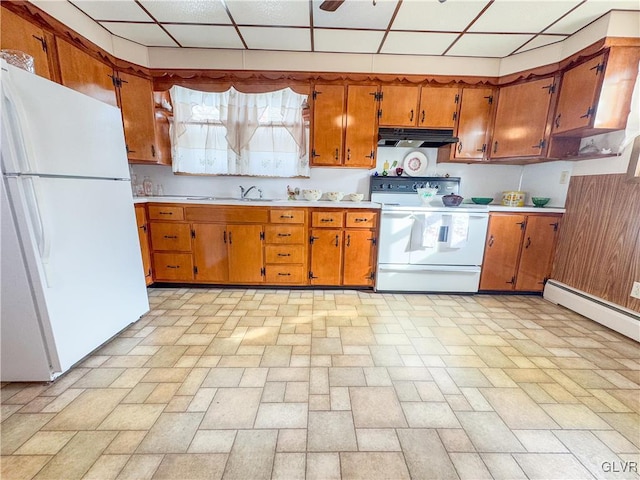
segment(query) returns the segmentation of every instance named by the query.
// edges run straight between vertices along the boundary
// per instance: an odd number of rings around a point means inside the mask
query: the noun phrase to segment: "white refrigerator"
[[[60,85],[14,67],[2,61],[0,76],[2,108],[1,138],[0,283],[0,381],[51,381],[144,314],[149,308],[137,232],[121,116],[118,109]]]

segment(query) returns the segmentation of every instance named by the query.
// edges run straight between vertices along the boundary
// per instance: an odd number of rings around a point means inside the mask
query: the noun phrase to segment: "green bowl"
[[[550,200],[550,198],[548,197],[531,197],[532,203],[537,207],[542,207],[546,205]]]
[[[493,198],[485,197],[472,197],[472,199],[471,199],[473,203],[482,205],[486,205],[492,202],[493,200]]]

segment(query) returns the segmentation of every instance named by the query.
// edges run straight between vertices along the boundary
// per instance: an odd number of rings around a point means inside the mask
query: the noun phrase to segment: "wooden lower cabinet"
[[[227,234],[225,225],[204,224],[192,224],[193,237],[193,253],[195,268],[195,280],[202,282],[224,283],[228,281],[228,277],[229,267],[227,253]]]
[[[366,210],[335,211],[316,211],[312,213],[312,228],[310,238],[310,271],[309,275],[311,285],[334,286],[372,286],[374,281],[376,258],[376,245],[378,212]]]
[[[556,240],[561,214],[539,214],[491,213],[490,218],[479,289],[486,291],[520,291],[537,292],[543,290],[545,282],[551,271]]]
[[[263,246],[262,242],[263,236],[263,225],[227,225],[228,247],[229,282],[234,283],[260,283],[264,282],[264,265]]]
[[[158,282],[208,283],[217,284],[261,284],[299,286],[307,285],[369,287],[373,285],[375,269],[378,212],[374,210],[329,208],[325,209],[292,208],[228,207],[169,204],[149,204],[147,208],[149,219],[148,235],[152,251],[152,270],[155,274],[154,280]]]
[[[145,206],[143,204],[135,205],[135,213],[142,259],[143,269],[145,276],[146,285],[150,285],[153,281],[151,262],[151,255],[149,239],[149,231],[147,215]]]
[[[311,260],[309,277],[311,285],[337,286],[342,284],[343,233],[343,230],[333,229],[312,229],[310,239],[311,245],[310,250]]]

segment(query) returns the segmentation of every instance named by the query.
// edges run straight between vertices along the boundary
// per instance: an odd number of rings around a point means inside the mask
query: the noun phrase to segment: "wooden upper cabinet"
[[[0,49],[17,50],[28,54],[33,57],[35,73],[46,78],[51,79],[48,57],[48,46],[44,31],[40,28],[10,11],[5,8],[0,9],[1,17]]]
[[[120,104],[123,118],[125,138],[127,146],[127,153],[130,162],[139,163],[151,162],[157,164],[157,154],[155,144],[155,116],[152,81],[140,77],[120,72],[118,73],[119,83]]]
[[[499,94],[490,153],[491,159],[497,159],[515,157],[543,156],[546,151],[546,136],[549,112],[554,87],[554,76],[501,88]]]
[[[347,95],[347,113],[346,120],[344,165],[352,167],[375,168],[375,154],[377,147],[377,125],[376,121],[378,106],[377,98],[378,86],[355,86],[348,86]]]
[[[420,86],[383,86],[381,90],[382,98],[380,105],[379,126],[388,126],[407,127],[416,126],[418,121],[418,114]]]
[[[315,85],[313,95],[313,145],[311,155],[311,165],[324,166],[338,166],[342,164],[344,118],[345,110],[345,100],[346,88],[341,85]]]
[[[468,160],[481,161],[486,157],[489,128],[494,95],[493,89],[483,88],[463,88],[461,95],[456,135],[459,139],[458,143],[453,146],[452,159],[464,161]]]
[[[62,39],[56,37],[56,43],[62,84],[66,86],[110,105],[117,106],[117,100],[114,82],[114,73],[111,67]]]
[[[613,47],[607,51],[563,72],[556,112],[553,124],[553,134],[576,136],[592,135],[625,128],[630,109],[631,98],[638,71],[638,62],[640,58],[640,49],[636,47]]]
[[[515,289],[521,291],[542,291],[546,280],[551,273],[553,258],[560,218],[560,215],[528,215],[519,264]]]
[[[457,118],[457,108],[460,97],[460,90],[456,87],[435,87],[423,86],[420,95],[419,114],[417,120],[420,127],[453,129]]]

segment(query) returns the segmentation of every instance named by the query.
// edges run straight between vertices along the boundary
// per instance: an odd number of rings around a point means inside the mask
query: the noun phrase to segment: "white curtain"
[[[302,116],[302,106],[307,96],[297,94],[288,88],[273,92],[257,94],[244,94],[233,89],[220,93],[201,92],[175,86],[170,90],[174,109],[174,117],[171,133],[174,172],[197,174],[220,174],[289,177],[309,176],[309,168],[306,137],[307,133]]]

